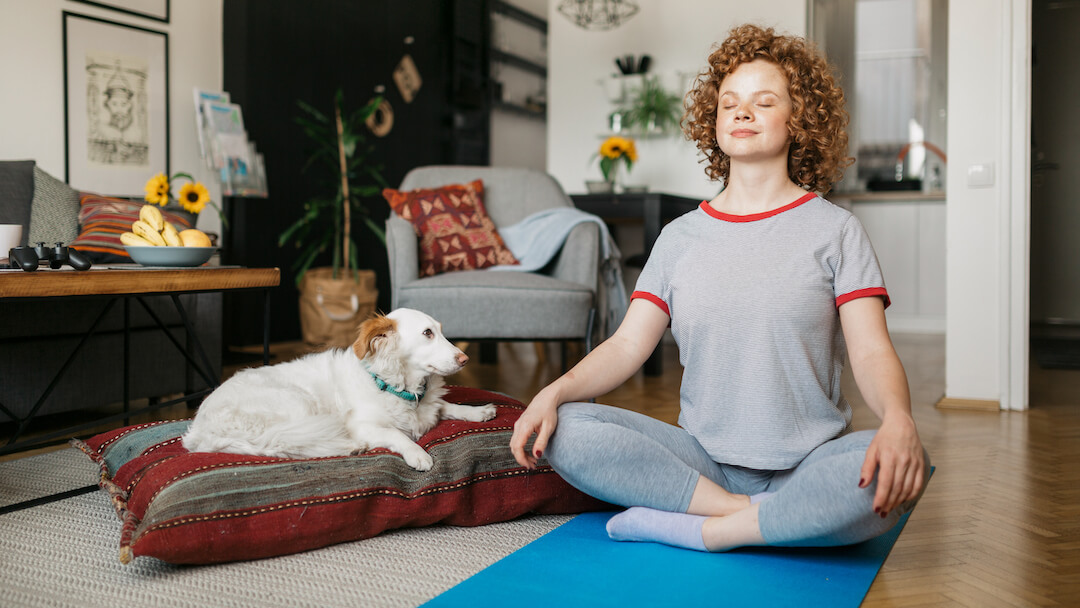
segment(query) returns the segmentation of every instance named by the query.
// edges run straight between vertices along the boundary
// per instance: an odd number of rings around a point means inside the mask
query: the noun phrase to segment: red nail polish
[[[543,454],[544,453],[540,450],[536,450],[534,453],[536,458],[541,458]]]
[[[887,512],[882,511],[880,514],[881,518],[886,518],[887,514]]]
[[[858,487],[861,488],[864,486],[865,482],[865,480],[861,478],[859,481]]]

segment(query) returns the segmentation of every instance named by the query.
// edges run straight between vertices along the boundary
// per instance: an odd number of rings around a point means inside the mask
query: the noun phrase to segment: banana
[[[166,246],[166,243],[162,236],[157,231],[153,229],[151,225],[141,219],[132,223],[132,232],[137,235],[148,241],[153,245],[158,246]]]
[[[173,225],[165,220],[164,226],[161,232],[163,239],[168,246],[183,246],[183,243],[179,236],[179,234]]]
[[[160,210],[155,205],[143,205],[139,211],[140,220],[145,222],[156,232],[160,233],[164,228],[164,219]]]
[[[132,246],[153,246],[153,244],[145,239],[131,232],[125,232],[120,235],[120,239],[123,245]]]

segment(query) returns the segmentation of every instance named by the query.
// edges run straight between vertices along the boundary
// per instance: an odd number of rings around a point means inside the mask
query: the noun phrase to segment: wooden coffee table
[[[245,290],[265,290],[263,364],[269,363],[269,290],[280,284],[280,271],[276,268],[249,268],[225,266],[206,266],[190,268],[153,268],[134,265],[102,265],[83,271],[43,268],[30,272],[14,269],[0,269],[0,304],[7,301],[64,298],[82,298],[105,299],[106,305],[73,352],[56,354],[67,359],[41,397],[26,416],[18,417],[0,403],[0,411],[20,424],[6,446],[0,446],[0,455],[49,445],[95,425],[122,420],[126,422],[131,415],[201,398],[218,386],[220,380],[211,373],[213,367],[199,341],[178,296],[183,294]],[[155,318],[160,328],[166,332],[194,369],[211,388],[189,394],[177,399],[148,406],[137,411],[128,411],[129,364],[127,315],[125,314],[123,375],[124,413],[100,419],[88,424],[68,428],[23,442],[18,442],[19,437],[40,409],[60,377],[64,374],[83,344],[96,330],[99,323],[119,299],[127,307],[132,299],[139,302],[144,296],[170,295],[186,328],[188,340],[198,360],[179,345],[161,322]]]
[[[0,301],[11,299],[76,296],[109,296],[160,295],[268,288],[276,287],[280,281],[280,271],[276,268],[251,268],[220,266],[207,266],[191,268],[155,268],[132,265],[93,267],[86,271],[42,269],[30,272],[14,269],[0,271]]]

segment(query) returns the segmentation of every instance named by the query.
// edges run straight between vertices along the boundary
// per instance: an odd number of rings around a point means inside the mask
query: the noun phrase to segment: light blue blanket
[[[601,233],[602,262],[601,273],[607,297],[599,299],[606,302],[604,333],[607,338],[620,324],[629,305],[621,271],[621,255],[602,219],[572,207],[563,207],[544,210],[531,215],[514,225],[499,228],[499,233],[508,248],[519,261],[520,265],[501,265],[491,267],[487,270],[533,272],[546,266],[560,250],[572,229],[582,222],[592,222],[599,226]]]

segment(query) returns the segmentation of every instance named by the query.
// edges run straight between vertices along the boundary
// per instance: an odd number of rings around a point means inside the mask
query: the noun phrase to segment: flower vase
[[[621,167],[621,163],[615,162],[608,174],[604,176],[604,181],[609,184],[609,191],[614,193],[619,191],[621,184],[620,174],[622,170]]]

